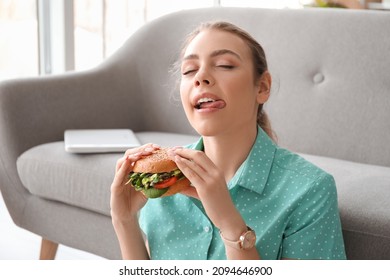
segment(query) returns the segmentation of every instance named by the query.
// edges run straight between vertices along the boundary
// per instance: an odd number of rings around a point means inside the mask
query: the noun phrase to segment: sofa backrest
[[[265,50],[273,80],[272,96],[266,106],[280,145],[297,152],[319,155],[372,164],[390,166],[390,149],[388,145],[390,135],[390,13],[375,11],[367,11],[331,9],[276,10],[249,8],[208,8],[204,9],[183,11],[165,16],[147,24],[136,33],[107,63],[112,64],[121,64],[126,70],[126,63],[133,64],[136,58],[136,78],[143,102],[139,108],[144,115],[145,129],[154,130],[163,130],[184,133],[194,133],[187,122],[180,103],[178,88],[175,84],[179,76],[173,76],[168,70],[176,60],[184,37],[189,32],[202,21],[217,20],[225,20],[234,23],[248,31],[261,43]]]

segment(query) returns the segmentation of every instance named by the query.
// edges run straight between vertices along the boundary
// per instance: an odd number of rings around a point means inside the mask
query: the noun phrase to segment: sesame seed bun
[[[174,161],[170,159],[167,153],[167,149],[161,149],[156,151],[152,154],[141,159],[136,162],[133,168],[133,171],[136,172],[158,173],[169,172],[174,170],[177,169],[177,165]]]

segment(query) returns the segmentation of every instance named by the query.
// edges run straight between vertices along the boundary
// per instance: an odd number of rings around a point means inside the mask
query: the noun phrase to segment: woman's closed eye
[[[188,75],[197,71],[197,69],[190,69],[182,71],[182,74],[183,76]]]
[[[221,65],[217,65],[217,67],[225,69],[232,69],[236,67],[232,65],[222,64]]]
[[[216,68],[220,68],[228,70],[234,69],[236,66],[229,64],[216,64],[215,66]],[[182,75],[184,76],[192,74],[198,71],[198,68],[187,68],[189,69],[185,69],[182,71]]]

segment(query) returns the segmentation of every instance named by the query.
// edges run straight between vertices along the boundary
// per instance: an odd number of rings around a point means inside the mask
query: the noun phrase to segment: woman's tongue
[[[226,103],[222,100],[216,100],[218,101],[206,102],[202,103],[199,108],[201,109],[212,108],[217,109],[221,109],[225,107],[226,105]]]

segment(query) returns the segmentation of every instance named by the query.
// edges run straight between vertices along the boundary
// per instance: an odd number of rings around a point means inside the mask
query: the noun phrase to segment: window
[[[103,0],[99,1],[95,0],[74,0],[75,18],[75,66],[76,70],[83,70],[94,66],[117,50],[137,29],[147,22],[161,16],[178,10],[213,6],[215,1],[211,0],[186,1],[180,0],[141,0],[117,0],[113,1]]]
[[[190,9],[217,6],[246,7],[279,8],[300,8],[299,0],[202,0],[194,1],[172,0],[118,0],[114,1],[102,0],[74,0],[75,14],[75,66],[76,70],[81,70],[93,67],[101,61],[109,56],[123,44],[127,38],[145,23],[166,14],[185,9]]]
[[[280,9],[287,8],[301,8],[301,3],[300,5],[301,0],[275,0],[271,1],[267,0],[243,0],[239,1],[235,0],[220,0],[221,6],[238,7],[248,7],[269,8],[276,8]]]
[[[103,46],[104,42],[103,39],[104,35],[103,28],[104,23],[103,18],[103,3],[106,1],[86,0],[74,0],[74,31],[75,63],[75,70],[81,70],[89,68],[94,66],[105,58]]]
[[[17,77],[34,76],[40,74],[48,74],[59,73],[69,70],[82,70],[94,67],[116,51],[133,33],[145,23],[163,15],[180,10],[217,6],[236,7],[289,8],[300,8],[305,0],[200,0],[194,1],[172,0],[68,0],[0,0],[0,80]]]
[[[0,32],[1,36],[0,41],[0,81],[5,79],[38,75],[39,71],[38,46],[38,30],[36,4],[36,0],[0,0]]]

